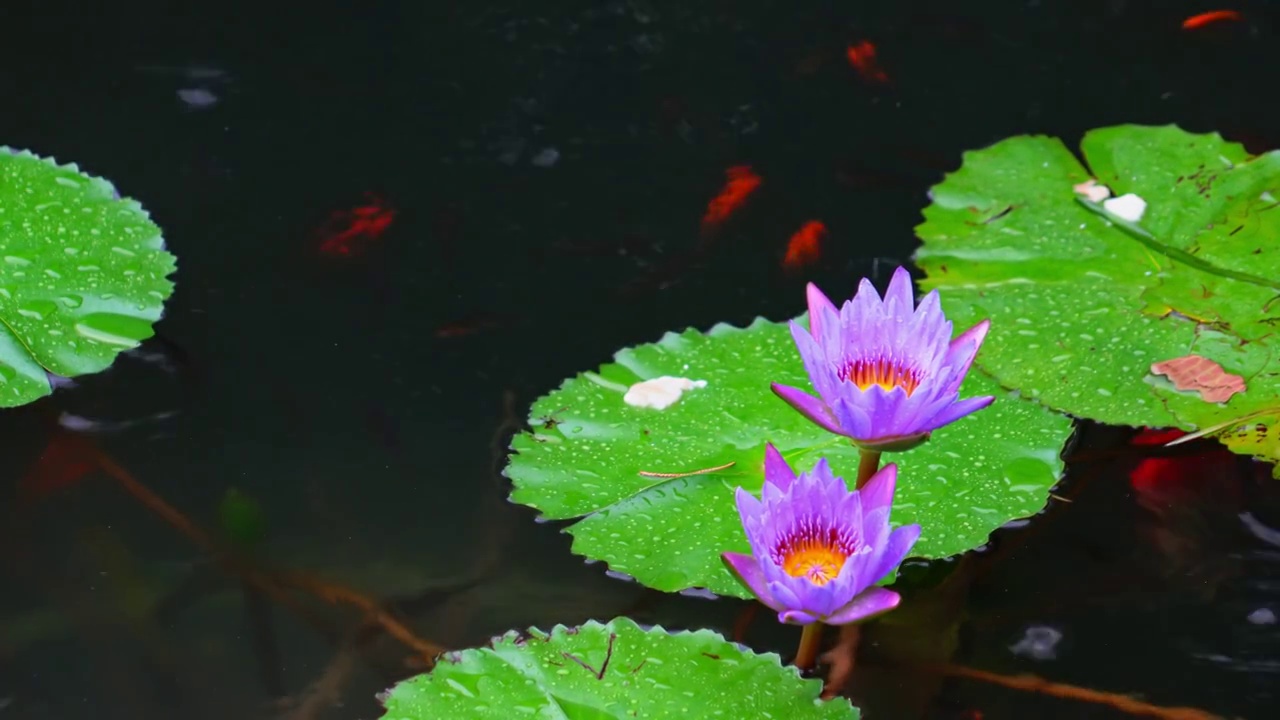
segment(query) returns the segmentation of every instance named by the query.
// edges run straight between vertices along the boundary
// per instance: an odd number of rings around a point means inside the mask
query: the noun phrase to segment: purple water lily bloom
[[[780,622],[801,625],[819,622],[838,626],[861,621],[896,608],[900,600],[898,593],[874,585],[901,563],[921,533],[919,524],[900,527],[890,532],[889,520],[896,480],[896,466],[890,463],[875,473],[862,490],[849,491],[844,481],[833,474],[824,457],[808,473],[795,474],[771,444],[766,449],[765,482],[760,500],[739,486],[735,497],[752,554],[726,552],[721,555],[727,567],[761,602],[777,612]]]
[[[986,319],[952,340],[952,326],[941,310],[936,289],[927,294],[916,307],[909,273],[901,267],[895,272],[882,301],[871,282],[864,278],[855,297],[838,309],[814,284],[808,284],[809,331],[792,321],[790,329],[818,398],[796,388],[775,383],[771,387],[786,402],[821,427],[852,439],[858,447],[878,451],[906,450],[926,440],[933,430],[987,406],[995,399],[991,396],[959,399],[958,392],[990,325]]]

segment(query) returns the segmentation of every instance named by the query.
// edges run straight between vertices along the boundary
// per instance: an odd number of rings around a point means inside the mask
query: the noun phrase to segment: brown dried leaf
[[[1207,358],[1193,354],[1152,364],[1150,370],[1154,374],[1166,375],[1178,390],[1196,390],[1206,402],[1225,402],[1236,393],[1243,392],[1246,388],[1243,377],[1228,373],[1217,363]]]

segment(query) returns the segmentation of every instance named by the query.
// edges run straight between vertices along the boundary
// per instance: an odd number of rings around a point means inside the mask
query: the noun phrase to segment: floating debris
[[[1073,186],[1073,190],[1078,194],[1082,195],[1088,200],[1095,203],[1102,202],[1111,196],[1110,188],[1104,185],[1098,184],[1096,179],[1091,178],[1086,181]]]
[[[663,376],[633,384],[624,395],[624,402],[634,407],[646,407],[661,410],[670,406],[677,402],[685,391],[693,389],[703,388],[707,386],[707,381],[667,376]]]

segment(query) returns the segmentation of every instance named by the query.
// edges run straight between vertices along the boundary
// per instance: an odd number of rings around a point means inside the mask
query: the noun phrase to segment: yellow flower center
[[[793,577],[804,577],[817,586],[823,586],[836,578],[848,557],[855,551],[857,544],[852,538],[835,528],[819,527],[811,521],[803,521],[783,537],[776,547],[774,557],[784,572]]]
[[[784,558],[782,565],[784,571],[794,577],[807,577],[814,585],[823,586],[836,578],[846,558],[838,549],[814,543],[810,543],[805,546],[791,550]]]
[[[883,358],[859,358],[847,362],[841,369],[840,374],[841,379],[854,383],[863,391],[877,384],[888,391],[900,387],[910,396],[919,385],[921,378],[915,369],[895,362],[891,359]]]

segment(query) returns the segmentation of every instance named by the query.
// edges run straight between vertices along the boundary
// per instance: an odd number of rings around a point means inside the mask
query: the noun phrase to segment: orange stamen
[[[876,384],[888,391],[901,387],[909,397],[919,385],[920,379],[918,372],[911,368],[901,366],[889,359],[879,358],[869,360],[861,358],[847,362],[840,374],[841,378],[855,384],[863,391]]]
[[[837,577],[846,560],[856,548],[856,544],[833,528],[819,528],[806,524],[792,531],[779,545],[775,557],[784,572],[793,577],[805,577],[816,586],[823,586]]]

